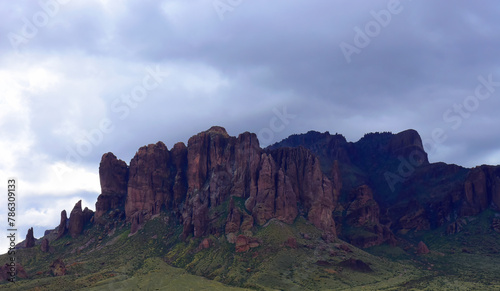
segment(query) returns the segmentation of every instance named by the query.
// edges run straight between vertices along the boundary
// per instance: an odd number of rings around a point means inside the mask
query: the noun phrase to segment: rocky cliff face
[[[128,194],[125,206],[125,212],[128,219],[130,219],[135,215],[144,215],[148,218],[160,212],[162,208],[167,209],[171,202],[172,194],[171,185],[170,154],[166,147],[161,141],[156,144],[152,144],[140,148],[130,163],[130,167],[128,189]]]
[[[464,184],[464,193],[465,199],[461,211],[461,216],[467,216],[476,215],[490,206],[498,210],[500,209],[500,166],[481,166],[472,169],[469,173]]]
[[[356,246],[364,248],[385,243],[396,244],[396,239],[389,227],[380,223],[380,209],[378,204],[373,198],[373,190],[367,185],[362,185],[350,193],[350,202],[346,210],[345,223],[350,227],[351,231],[354,227],[354,231],[347,232],[346,237]]]
[[[63,210],[58,231],[58,239],[68,232],[76,238],[92,218],[95,223],[106,223],[105,217],[112,218],[121,217],[131,224],[131,234],[135,233],[146,221],[163,211],[183,228],[182,237],[200,237],[208,235],[225,235],[232,244],[239,240],[242,250],[250,245],[253,227],[263,225],[272,219],[291,224],[301,215],[323,232],[324,239],[333,238],[338,235],[361,247],[367,247],[384,243],[397,243],[394,233],[415,230],[424,230],[449,224],[450,233],[459,231],[457,218],[477,214],[489,207],[500,210],[500,167],[482,166],[469,170],[458,166],[441,163],[429,164],[420,136],[412,129],[397,134],[385,133],[368,134],[355,143],[347,142],[343,136],[314,132],[294,136],[263,150],[255,134],[245,132],[236,137],[230,136],[223,127],[213,127],[190,138],[187,145],[179,143],[169,150],[162,142],[141,147],[128,166],[111,153],[104,154],[99,167],[101,190],[96,206],[96,214],[87,209],[82,211],[80,201],[72,211],[69,222]],[[389,172],[398,179],[396,187],[389,187],[385,174]]]
[[[180,143],[176,144],[170,152],[162,141],[156,144],[152,144],[140,148],[130,163],[129,178],[127,190],[127,196],[125,204],[125,213],[128,221],[139,224],[149,219],[164,210],[174,214],[178,219],[181,216],[182,206],[185,199],[187,186],[186,175],[187,150],[184,144]]]
[[[67,215],[66,210],[63,210],[61,213],[61,217],[59,226],[57,228],[57,239],[58,239],[64,236],[67,232]]]
[[[306,149],[281,149],[267,152],[261,151],[255,134],[245,133],[236,138],[229,136],[224,129],[216,127],[190,138],[188,145],[188,189],[184,215],[184,236],[192,234],[196,237],[224,231],[211,227],[220,214],[216,212],[210,215],[208,210],[219,206],[233,196],[244,199],[245,208],[251,215],[255,224],[262,225],[272,218],[291,224],[299,214],[299,205],[305,209],[303,214],[317,227],[329,233],[335,234],[335,226],[332,216],[335,198],[332,183],[321,171],[319,160]],[[239,221],[247,228],[254,223],[239,210],[235,210],[233,204],[229,221],[232,223],[225,231],[235,232]]]
[[[101,192],[96,203],[96,208],[95,219],[98,220],[105,213],[110,210],[119,209],[123,209],[125,204],[125,200],[127,196],[127,190],[129,170],[127,165],[123,160],[118,160],[114,154],[110,153],[106,153],[102,157],[99,168],[99,172],[101,188]]]
[[[248,232],[254,224],[261,225],[273,218],[292,224],[298,215],[303,215],[319,228],[330,234],[335,236],[335,225],[332,214],[339,191],[339,186],[333,183],[322,173],[320,161],[307,149],[281,149],[265,151],[260,148],[256,135],[247,132],[235,137],[229,136],[224,128],[214,127],[189,139],[187,147],[181,143],[176,144],[170,151],[160,142],[140,148],[130,163],[129,169],[110,152],[102,157],[100,168],[102,192],[96,205],[96,219],[115,208],[119,208],[123,200],[126,219],[133,224],[133,233],[146,221],[163,210],[169,213],[183,225],[183,237],[191,236],[200,237],[209,234],[234,234]],[[80,226],[74,226],[70,218],[70,233],[78,233]],[[226,224],[220,224],[220,217],[227,214]],[[241,202],[235,203],[233,197]]]
[[[315,132],[292,136],[270,147],[272,149],[303,146],[320,158],[323,172],[339,186],[340,200],[338,209],[345,212],[336,217],[339,230],[343,232],[343,237],[358,245],[367,245],[366,236],[353,235],[350,231],[353,227],[367,229],[363,224],[372,225],[372,230],[367,233],[377,233],[371,240],[376,241],[393,241],[391,232],[405,232],[411,230],[425,230],[454,223],[461,217],[475,215],[488,208],[499,209],[500,167],[482,166],[470,170],[459,166],[440,163],[430,164],[423,147],[421,138],[415,130],[408,130],[395,134],[386,132],[367,134],[356,143],[347,142],[342,136]],[[367,192],[359,190],[363,184],[373,191],[373,199],[367,199],[365,194],[356,199],[354,193]],[[383,214],[378,219],[382,224],[377,223],[377,213]],[[384,239],[380,239],[382,233],[386,234]],[[338,170],[334,172],[334,164]],[[449,226],[451,231],[455,226]]]
[[[90,222],[94,214],[93,212],[86,207],[82,212],[81,200],[76,203],[76,204],[71,212],[69,220],[68,229],[69,234],[74,238],[78,237],[83,231],[85,225]]]
[[[424,150],[421,138],[417,131],[410,129],[399,133],[393,136],[390,140],[388,146],[388,150],[392,155],[408,159],[411,164],[418,165],[422,165],[429,164],[427,154]]]
[[[35,246],[35,239],[33,233],[33,228],[29,228],[27,233],[25,241],[25,247],[27,248],[31,248]]]

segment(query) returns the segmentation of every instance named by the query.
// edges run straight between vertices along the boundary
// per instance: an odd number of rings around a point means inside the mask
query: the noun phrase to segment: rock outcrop
[[[408,203],[405,213],[398,221],[398,225],[397,225],[400,230],[426,230],[430,229],[430,223],[428,218],[429,216],[427,212],[423,206],[418,202],[413,200]]]
[[[64,236],[67,232],[68,228],[68,220],[66,210],[64,210],[61,212],[61,216],[60,223],[57,229],[57,239],[59,239]]]
[[[27,248],[31,248],[35,246],[35,240],[33,232],[33,228],[29,228],[27,233],[25,241],[25,247]]]
[[[50,266],[50,272],[52,276],[64,276],[66,273],[66,268],[65,264],[62,259],[56,259]]]
[[[225,233],[227,234],[232,233],[245,232],[250,230],[253,226],[254,218],[249,214],[248,214],[246,210],[236,206],[233,197],[230,198],[228,214],[225,226]]]
[[[96,208],[95,219],[97,220],[107,212],[111,210],[124,208],[127,195],[127,188],[129,171],[126,163],[122,160],[118,160],[113,153],[107,153],[102,156],[99,168],[99,173],[101,188],[101,192],[96,203]]]
[[[298,148],[283,148],[272,151],[271,154],[276,161],[277,166],[279,167],[278,176],[276,215],[277,218],[285,222],[290,223],[296,218],[298,211],[298,204],[300,204],[307,213],[307,219],[320,229],[326,232],[335,235],[335,225],[332,214],[339,194],[336,190],[337,188],[323,172],[322,172],[319,159],[311,152],[304,148],[300,147]]]
[[[68,231],[70,235],[74,238],[80,235],[83,231],[85,225],[90,222],[91,219],[94,213],[86,207],[82,212],[81,201],[81,200],[76,203],[76,204],[71,212],[69,220]]]
[[[87,209],[81,211],[81,201],[73,208],[69,221],[64,210],[57,231],[58,239],[68,232],[74,237],[80,235],[88,222],[107,223],[114,219],[125,219],[131,226],[131,234],[137,232],[146,221],[163,212],[176,223],[183,226],[181,238],[225,235],[230,243],[238,243],[238,250],[245,250],[253,231],[273,218],[290,225],[301,215],[323,232],[320,237],[329,241],[339,235],[360,247],[368,247],[384,243],[396,244],[395,233],[426,230],[446,225],[449,234],[461,231],[460,218],[477,214],[488,208],[500,210],[500,167],[483,166],[472,169],[441,163],[430,164],[417,131],[409,130],[394,134],[388,132],[367,134],[356,143],[348,142],[342,135],[316,132],[292,136],[265,149],[260,148],[256,134],[245,132],[236,137],[230,136],[223,127],[215,126],[191,137],[186,145],[178,142],[170,151],[163,142],[140,147],[128,166],[111,153],[104,154],[99,167],[101,192],[96,203],[96,214]],[[390,173],[391,181],[386,181],[386,173]],[[107,231],[112,225],[105,225]]]
[[[183,214],[184,224],[184,238],[190,234],[198,237],[211,233],[224,232],[229,233],[238,231],[243,226],[244,230],[252,227],[253,223],[262,225],[273,217],[287,223],[292,223],[299,214],[304,215],[317,227],[335,235],[335,226],[332,215],[337,194],[331,182],[321,171],[319,160],[309,151],[303,148],[295,149],[279,149],[266,152],[261,150],[255,134],[243,133],[238,138],[230,137],[223,128],[214,127],[193,137],[188,142],[187,172],[188,190]],[[220,213],[209,214],[209,209],[219,206],[232,196],[244,199],[244,210],[234,208],[234,201],[229,208],[228,223],[223,230],[211,227]],[[246,210],[253,216],[253,222],[246,214]],[[304,213],[299,213],[299,206],[303,207]]]
[[[388,146],[388,151],[395,156],[400,156],[407,160],[414,165],[422,165],[429,164],[427,154],[424,150],[421,138],[417,131],[410,129],[399,133],[393,136],[390,140]]]
[[[125,209],[128,220],[136,213],[144,210],[148,219],[151,216],[159,213],[162,208],[167,209],[172,197],[170,180],[171,176],[169,164],[170,162],[170,154],[164,143],[160,142],[156,144],[152,144],[140,148],[130,163],[130,168],[128,188],[128,194]]]
[[[0,280],[3,281],[9,281],[11,277],[21,278],[24,279],[28,278],[28,275],[23,266],[19,263],[15,264],[15,272],[13,275],[11,272],[13,266],[10,265],[6,263],[0,267]]]
[[[50,251],[49,240],[46,238],[45,237],[42,241],[41,246],[41,251],[44,252],[48,252]]]
[[[417,249],[417,254],[422,255],[430,253],[430,252],[426,244],[422,241],[421,240],[418,244]]]
[[[161,210],[173,213],[177,218],[181,218],[182,206],[185,200],[187,187],[186,183],[187,153],[186,147],[181,143],[176,144],[170,152],[162,142],[146,146],[141,147],[130,163],[127,196],[125,207],[126,216],[128,221],[146,221],[154,215],[159,214]]]
[[[378,203],[373,198],[373,190],[367,185],[362,185],[351,192],[350,197],[351,202],[348,206],[346,210],[345,222],[353,229],[357,229],[356,231],[352,231],[346,234],[351,243],[359,247],[365,248],[384,243],[396,244],[396,240],[394,235],[390,229],[386,226],[381,224],[379,219],[380,215],[380,211]]]
[[[472,216],[481,212],[491,206],[495,209],[500,210],[500,166],[492,167],[494,166],[480,166],[472,169],[469,173],[464,184],[464,202],[461,211],[461,216]]]
[[[235,251],[238,252],[245,252],[260,245],[259,241],[257,238],[249,237],[243,235],[239,235],[236,239],[235,246]]]

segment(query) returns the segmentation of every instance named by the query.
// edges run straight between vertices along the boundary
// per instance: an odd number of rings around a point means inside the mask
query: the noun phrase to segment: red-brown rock
[[[44,252],[49,252],[50,250],[49,242],[47,238],[45,238],[42,240],[41,247],[41,251]]]
[[[69,223],[68,227],[68,231],[73,238],[75,238],[80,235],[83,231],[85,225],[90,222],[91,219],[93,215],[93,211],[92,211],[87,208],[83,211],[82,210],[81,204],[81,200],[77,202],[72,211],[70,215]]]
[[[211,247],[213,243],[211,239],[207,238],[206,238],[204,239],[203,239],[199,246],[198,245],[197,251],[199,251],[210,248]]]
[[[125,209],[127,220],[131,220],[135,213],[145,211],[146,220],[150,218],[152,215],[159,214],[161,209],[170,209],[172,201],[172,179],[170,167],[170,154],[164,143],[160,142],[141,147],[133,158],[130,163],[128,189],[128,195],[126,200]]]
[[[367,185],[363,185],[355,189],[351,194],[351,199],[352,201],[348,207],[346,217],[347,223],[353,226],[358,227],[362,226],[366,224],[379,224],[379,216],[380,212],[378,204],[373,198],[373,192],[371,188]]]
[[[14,266],[10,266],[12,265],[6,263],[0,267],[0,280],[3,281],[8,281],[12,278],[10,277],[15,277],[16,279],[21,278],[25,279],[29,277],[22,265],[18,263]],[[12,274],[11,271],[15,271]]]
[[[33,232],[33,228],[29,228],[27,233],[25,241],[25,247],[27,248],[31,248],[35,246],[35,240]]]
[[[398,221],[400,229],[404,229],[408,230],[412,229],[417,230],[426,230],[430,229],[430,224],[427,213],[423,206],[418,202],[413,200],[408,204],[404,215]]]
[[[171,209],[177,218],[181,218],[182,215],[180,207],[186,198],[187,188],[187,156],[187,148],[184,143],[176,143],[170,152],[171,160],[172,165],[175,173],[173,184],[172,193],[173,191],[172,205]]]
[[[146,211],[142,211],[138,212],[135,212],[130,219],[131,221],[131,226],[130,235],[134,234],[141,228],[145,221]]]
[[[464,186],[464,202],[460,214],[463,216],[471,216],[480,213],[491,205],[496,209],[500,209],[500,167],[486,166],[481,166],[472,169],[468,174]]]
[[[245,252],[252,248],[258,247],[260,244],[258,240],[258,239],[241,235],[239,235],[236,239],[235,248],[236,252]]]
[[[64,236],[67,232],[68,228],[67,223],[68,225],[68,220],[66,210],[64,210],[61,212],[61,216],[60,223],[57,229],[58,232],[57,239],[59,239]]]
[[[297,248],[297,242],[295,238],[293,237],[289,237],[285,243],[285,246],[295,249]]]
[[[428,248],[424,242],[420,241],[417,247],[417,254],[421,255],[430,253],[429,249]]]
[[[123,209],[127,194],[128,172],[128,167],[124,161],[118,160],[113,153],[105,153],[102,157],[99,168],[99,172],[101,188],[101,192],[96,203],[96,211],[95,216],[96,220],[110,210],[119,209]]]
[[[231,233],[235,233],[239,231],[241,223],[242,215],[240,210],[236,207],[235,206],[234,199],[232,198],[231,197],[229,205],[229,209],[225,227],[225,230],[226,234]]]
[[[238,138],[230,137],[222,127],[213,127],[208,130],[190,138],[188,142],[188,163],[187,172],[188,190],[183,214],[184,224],[183,237],[193,234],[196,238],[211,233],[224,232],[224,229],[218,229],[208,226],[222,214],[214,212],[209,216],[208,209],[220,205],[232,195],[238,197],[245,198],[256,193],[257,166],[259,162],[260,150],[255,135],[247,133],[241,134]],[[244,218],[244,224],[248,226],[251,221]],[[229,230],[235,227],[230,225]]]
[[[347,208],[346,215],[346,223],[352,227],[361,228],[364,230],[365,235],[347,235],[351,243],[359,247],[364,248],[382,244],[387,242],[394,246],[396,242],[395,236],[387,226],[381,224],[379,219],[380,213],[379,205],[373,198],[373,191],[368,185],[362,185],[351,192],[350,197],[351,202]]]

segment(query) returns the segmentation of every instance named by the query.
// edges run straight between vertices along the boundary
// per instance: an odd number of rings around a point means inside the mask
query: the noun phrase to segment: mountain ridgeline
[[[482,166],[471,169],[440,163],[429,163],[419,135],[412,129],[396,134],[386,132],[367,134],[356,143],[347,142],[343,135],[314,132],[292,136],[265,149],[260,148],[256,135],[246,132],[236,137],[229,136],[224,128],[213,127],[190,138],[187,146],[180,142],[170,150],[161,142],[140,148],[128,166],[111,153],[103,154],[99,169],[102,192],[97,201],[94,216],[77,204],[69,219],[69,232],[74,237],[81,233],[85,223],[102,224],[109,222],[105,216],[131,223],[131,233],[135,233],[144,223],[162,211],[169,214],[176,223],[183,225],[182,238],[226,235],[234,243],[237,235],[275,219],[290,224],[300,215],[322,231],[325,239],[339,237],[359,247],[367,247],[384,243],[397,244],[395,234],[412,230],[427,230],[449,224],[449,232],[456,231],[455,223],[462,217],[476,215],[488,208],[500,209],[500,166]],[[64,229],[65,220],[63,212],[60,229]]]
[[[266,148],[261,148],[256,134],[245,132],[236,137],[230,136],[224,128],[215,126],[190,138],[187,145],[178,142],[170,150],[161,142],[141,147],[128,165],[111,153],[103,154],[99,168],[101,190],[94,212],[77,203],[70,213],[62,210],[59,227],[45,232],[44,238],[35,239],[31,228],[18,250],[17,278],[28,278],[18,285],[19,291],[41,286],[58,289],[63,281],[67,290],[92,287],[96,290],[128,290],[154,288],[200,288],[209,284],[216,290],[235,290],[241,287],[260,290],[329,290],[365,286],[375,290],[387,288],[424,288],[431,284],[440,290],[443,283],[486,290],[500,288],[498,274],[500,251],[500,166],[479,166],[471,169],[443,163],[430,163],[418,133],[411,129],[395,134],[387,132],[367,134],[357,142],[348,142],[343,135],[316,132],[294,135]],[[181,278],[185,272],[191,273],[189,281]],[[2,270],[11,268],[7,263]]]

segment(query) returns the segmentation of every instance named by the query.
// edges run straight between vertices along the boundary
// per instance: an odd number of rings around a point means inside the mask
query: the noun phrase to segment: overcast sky
[[[496,1],[481,1],[481,5],[470,1],[426,1],[238,0],[179,0],[161,1],[61,0],[21,1],[0,0],[0,176],[5,194],[8,177],[17,177],[19,186],[18,213],[19,241],[24,239],[28,227],[34,226],[36,238],[59,223],[61,209],[69,212],[78,200],[83,199],[83,206],[93,209],[100,190],[98,168],[102,154],[111,151],[128,164],[139,147],[162,140],[170,149],[177,141],[187,142],[189,137],[214,125],[223,126],[233,136],[246,131],[257,133],[263,147],[291,135],[313,130],[344,134],[349,141],[356,141],[368,132],[416,129],[422,137],[431,162],[443,161],[470,167],[482,164],[500,164],[500,110],[500,4]],[[6,199],[2,199],[0,217],[6,217]],[[0,246],[3,253],[8,243],[2,238]]]

